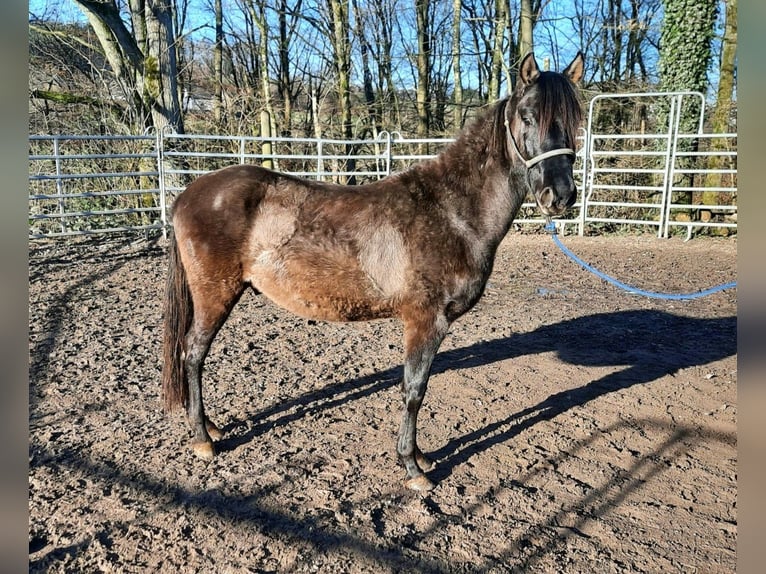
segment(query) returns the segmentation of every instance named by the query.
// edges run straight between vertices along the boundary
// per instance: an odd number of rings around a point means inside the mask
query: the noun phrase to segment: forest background
[[[262,112],[269,112],[271,134],[296,137],[367,138],[386,130],[427,137],[453,135],[474,112],[512,91],[519,59],[532,50],[542,66],[561,70],[579,50],[585,54],[587,74],[583,83],[584,102],[596,93],[698,90],[708,96],[708,128],[718,133],[736,131],[736,84],[737,0],[339,0],[32,0],[29,5],[29,134],[85,133],[143,133],[161,128],[179,133],[218,133],[260,136]]]

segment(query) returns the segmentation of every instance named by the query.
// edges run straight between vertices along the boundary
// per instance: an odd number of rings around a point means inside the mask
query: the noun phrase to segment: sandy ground
[[[453,326],[436,360],[419,425],[420,445],[437,460],[434,491],[424,495],[403,489],[403,473],[394,453],[400,415],[401,327],[395,320],[343,325],[311,322],[291,316],[260,297],[247,292],[216,339],[206,365],[206,406],[227,434],[213,463],[197,460],[187,447],[190,434],[182,415],[164,416],[159,392],[161,317],[166,257],[163,243],[105,238],[30,244],[29,572],[352,572],[589,572],[734,573],[737,535],[737,404],[736,289],[689,301],[666,301],[630,295],[585,272],[560,253],[549,236],[511,233],[502,244],[484,299]],[[582,258],[626,282],[654,291],[689,292],[736,280],[736,238],[662,239],[643,237],[562,237],[563,242]]]

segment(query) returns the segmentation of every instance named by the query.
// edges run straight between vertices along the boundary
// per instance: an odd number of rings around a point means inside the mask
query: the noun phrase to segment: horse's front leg
[[[447,320],[443,316],[433,317],[405,318],[405,350],[404,375],[402,384],[403,402],[403,413],[396,451],[406,471],[406,486],[411,489],[422,491],[431,490],[434,486],[424,473],[432,468],[433,464],[420,450],[417,444],[417,418],[426,390],[431,367],[434,357],[449,327]]]

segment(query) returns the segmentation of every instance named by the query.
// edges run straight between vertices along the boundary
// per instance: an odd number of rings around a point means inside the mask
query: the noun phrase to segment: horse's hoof
[[[429,472],[433,469],[435,465],[433,461],[428,457],[421,452],[419,450],[416,455],[416,461],[421,470],[425,472]]]
[[[411,478],[405,481],[405,484],[408,489],[421,492],[431,491],[435,486],[433,482],[424,475],[420,475],[413,478]]]
[[[212,461],[215,455],[215,450],[212,442],[197,442],[191,444],[193,452],[196,456],[204,460],[208,461]]]
[[[209,435],[213,441],[219,441],[223,439],[224,435],[223,431],[213,423],[210,419],[206,419],[206,429]]]

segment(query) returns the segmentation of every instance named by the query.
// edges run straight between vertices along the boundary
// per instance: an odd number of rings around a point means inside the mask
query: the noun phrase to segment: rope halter
[[[560,148],[544,152],[530,159],[525,159],[521,153],[513,136],[510,129],[510,125],[507,116],[504,122],[508,138],[510,141],[515,152],[522,161],[528,170],[545,159],[560,155],[568,155],[575,156],[576,152],[570,148]]]

